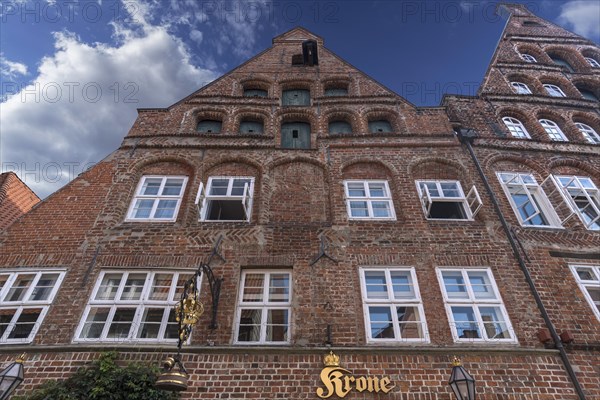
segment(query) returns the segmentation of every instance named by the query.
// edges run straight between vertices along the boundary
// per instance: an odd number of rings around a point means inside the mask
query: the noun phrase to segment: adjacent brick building
[[[175,352],[176,328],[171,310],[184,279],[205,261],[223,281],[215,329],[211,329],[210,296],[206,276],[201,283],[206,310],[181,358],[191,377],[186,399],[316,399],[328,393],[320,378],[324,356],[332,349],[352,376],[388,377],[392,391],[355,387],[346,399],[450,399],[448,383],[453,355],[460,356],[467,370],[476,378],[479,399],[600,399],[600,270],[598,213],[600,176],[600,145],[591,139],[600,131],[598,100],[585,99],[600,88],[599,48],[590,42],[538,18],[519,6],[505,5],[509,20],[478,97],[446,96],[441,107],[416,107],[324,48],[323,39],[299,27],[273,39],[273,46],[219,79],[166,109],[143,109],[119,149],[0,234],[2,363],[24,350],[29,354],[23,393],[47,379],[62,378],[108,349],[118,349],[122,359],[158,363]],[[536,119],[555,121],[565,136],[562,141],[551,140]],[[511,90],[513,80],[527,85],[535,93],[519,95]],[[545,94],[543,84],[559,86],[566,98]],[[529,134],[522,134],[506,116],[521,121]],[[568,62],[573,71],[564,70],[558,59]],[[537,63],[519,57],[530,52]]]
[[[0,174],[0,231],[6,228],[22,215],[32,209],[40,200],[38,196],[24,183],[21,181],[17,175],[11,172],[7,172]]]

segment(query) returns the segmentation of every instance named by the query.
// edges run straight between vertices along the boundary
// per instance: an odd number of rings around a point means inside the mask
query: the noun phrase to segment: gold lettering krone
[[[341,367],[324,367],[319,377],[325,388],[317,388],[316,395],[322,399],[327,399],[334,395],[340,398],[344,398],[351,390],[355,389],[359,392],[367,391],[373,393],[377,393],[382,392],[388,394],[396,385],[390,386],[391,381],[387,376],[382,378],[365,376],[357,377],[352,376],[351,372]]]

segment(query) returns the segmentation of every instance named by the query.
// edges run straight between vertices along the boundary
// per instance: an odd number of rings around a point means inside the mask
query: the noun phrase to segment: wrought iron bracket
[[[325,238],[322,234],[321,238],[320,249],[319,254],[314,258],[310,265],[312,266],[318,262],[321,258],[325,257],[336,263],[338,262],[338,260],[328,254],[327,253],[327,247],[325,243]]]
[[[207,278],[209,286],[211,293],[211,300],[212,304],[211,313],[212,311],[210,329],[217,329],[217,322],[216,324],[219,299],[220,297],[221,285],[225,278],[215,278],[214,274],[211,268],[208,264],[202,264],[200,268],[201,268],[203,273]]]

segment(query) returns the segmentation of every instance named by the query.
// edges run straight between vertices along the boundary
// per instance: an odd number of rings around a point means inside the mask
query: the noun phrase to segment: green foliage
[[[154,386],[158,372],[158,367],[152,367],[138,363],[131,363],[122,369],[115,363],[117,352],[108,352],[102,354],[100,358],[92,363],[90,367],[82,367],[66,380],[52,381],[47,381],[35,390],[25,395],[13,397],[13,400],[174,400],[179,398],[177,393],[158,390]]]

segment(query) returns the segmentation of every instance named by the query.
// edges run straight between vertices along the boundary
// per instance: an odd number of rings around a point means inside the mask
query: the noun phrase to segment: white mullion
[[[27,342],[31,342],[37,333],[44,319],[48,309],[48,306],[42,306],[41,309],[40,313],[30,332],[30,333],[26,340]]]
[[[103,341],[107,341],[107,336],[109,329],[112,324],[112,321],[114,317],[114,315],[117,309],[117,305],[113,304],[110,308],[107,317],[105,321],[104,327],[101,333],[99,340]]]
[[[164,186],[166,185],[167,177],[168,176],[164,176],[162,177],[161,178],[161,183],[159,187],[159,189],[156,196],[157,198],[161,198],[163,196]]]
[[[117,291],[115,294],[114,300],[113,300],[116,305],[118,301],[119,302],[123,300],[121,300],[122,293],[123,291],[129,276],[129,272],[123,272],[121,278],[121,280],[117,289]]]
[[[166,331],[168,324],[168,320],[170,313],[171,306],[166,305],[168,306],[163,307],[163,315],[159,328],[157,340],[161,341],[165,341],[166,339],[165,337]]]
[[[65,271],[59,271],[59,275],[56,280],[48,298],[46,301],[46,304],[50,305],[53,301],[56,294],[60,286],[65,275]]]
[[[30,298],[33,291],[40,279],[43,272],[39,272],[34,275],[34,276],[28,288],[26,289],[24,294],[21,303],[25,303],[30,301]]]
[[[136,307],[129,331],[126,340],[131,340],[136,338],[139,330],[141,326],[141,321],[146,305],[140,302]]]
[[[226,178],[226,179],[228,179],[228,183],[226,192],[225,197],[231,197],[232,190],[233,186],[234,178],[229,177],[229,178]],[[222,178],[225,179],[225,178],[225,177]]]
[[[15,312],[13,316],[7,326],[3,336],[2,339],[3,342],[8,343],[8,338],[10,334],[14,329],[16,325],[16,322],[20,316],[21,312],[22,312],[23,306],[18,306],[14,308]]]
[[[85,339],[85,338],[80,337],[83,332],[84,327],[92,307],[96,307],[89,304],[88,304],[84,310],[82,317],[78,326],[76,329],[75,334],[75,341],[79,341]]]
[[[487,332],[485,332],[485,325],[481,316],[481,313],[479,309],[480,305],[481,304],[474,303],[470,306],[472,306],[474,312],[473,313],[475,317],[478,327],[480,331],[480,338],[474,340],[486,340],[491,339],[487,337]]]
[[[4,287],[3,293],[2,302],[6,302],[11,303],[7,301],[4,298],[8,293],[14,284],[19,274],[18,272],[13,272],[15,273],[10,274],[5,284],[5,289]]]
[[[155,219],[155,215],[160,199],[160,197],[155,197],[154,199],[152,208],[149,216],[148,219]]]
[[[463,279],[466,285],[467,292],[471,303],[475,303],[476,302],[476,298],[472,289],[471,284],[470,278],[468,275],[468,271],[462,268],[461,272],[463,276]],[[473,270],[471,271],[475,271],[479,272],[479,270]]]

